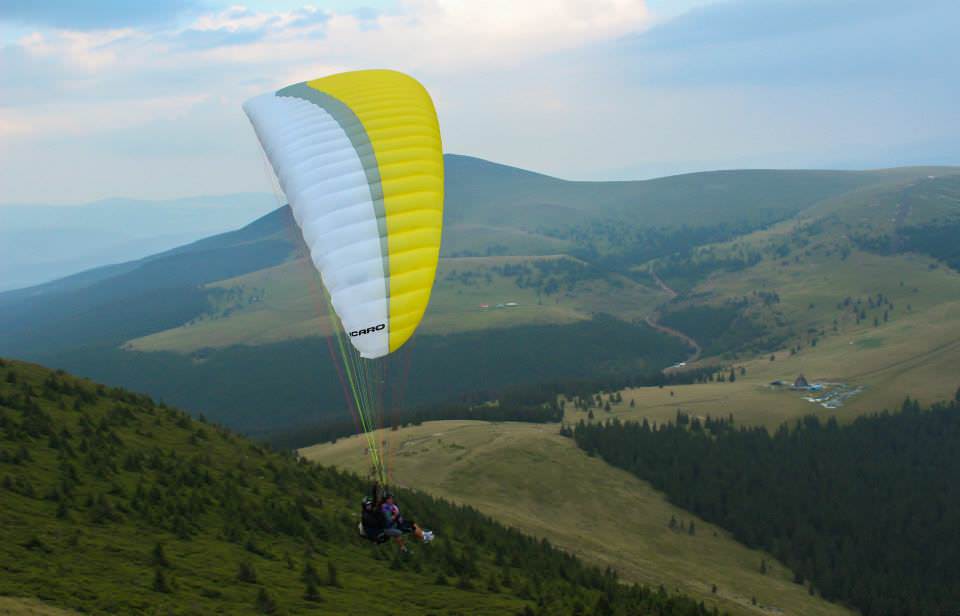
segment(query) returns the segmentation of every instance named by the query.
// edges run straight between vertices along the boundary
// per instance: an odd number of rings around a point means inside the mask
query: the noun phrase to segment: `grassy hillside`
[[[4,597],[0,596],[0,614],[7,616],[68,616],[80,613],[72,610],[66,610],[51,606],[40,601],[32,599],[27,599],[16,597]]]
[[[925,254],[923,248],[909,249],[906,243],[934,220],[949,221],[960,217],[960,174],[859,191],[825,201],[789,221],[724,242],[702,246],[693,251],[655,262],[654,266],[665,282],[682,293],[667,310],[682,322],[689,308],[707,306],[734,311],[766,331],[769,336],[804,344],[827,333],[850,331],[879,318],[895,319],[958,297],[956,273],[936,262],[939,255]],[[736,351],[741,339],[724,341],[715,352]],[[703,330],[707,342],[718,334]]]
[[[611,402],[611,413],[595,408],[595,418],[647,419],[662,422],[674,419],[679,409],[702,418],[732,415],[740,424],[763,425],[774,428],[784,421],[809,413],[835,417],[844,422],[866,412],[897,408],[908,394],[926,404],[951,399],[959,382],[955,367],[960,360],[960,290],[953,275],[922,288],[948,293],[953,287],[959,295],[925,304],[922,291],[916,295],[919,308],[891,319],[876,326],[869,319],[858,326],[852,321],[838,333],[826,332],[813,347],[809,341],[758,356],[724,360],[723,365],[735,368],[737,381],[622,390],[622,402]],[[828,409],[804,399],[808,394],[770,386],[771,382],[779,380],[792,383],[801,374],[813,382],[842,383],[847,389],[861,389],[836,409]],[[586,413],[567,406],[566,417],[568,423],[586,419]]]
[[[688,598],[617,584],[614,575],[584,566],[548,545],[504,528],[476,512],[409,492],[400,492],[400,502],[410,514],[430,523],[440,538],[404,556],[390,544],[376,548],[356,536],[356,503],[367,487],[359,479],[280,454],[139,395],[91,383],[32,365],[4,360],[0,364],[0,495],[0,608],[56,614],[55,607],[98,613],[292,613],[356,614],[371,613],[568,614],[597,609],[604,614],[707,614]]]
[[[560,437],[558,425],[444,421],[379,434],[386,443],[387,459],[397,482],[476,507],[503,522],[549,540],[594,564],[614,566],[626,580],[645,583],[661,584],[737,614],[847,614],[845,609],[808,595],[805,588],[792,582],[792,575],[767,554],[738,545],[725,532],[672,505],[648,484],[579,451],[570,439]],[[362,472],[367,461],[358,437],[302,449],[304,457]],[[669,528],[673,517],[684,527]],[[692,521],[695,534],[688,531]],[[760,571],[765,560],[766,574]]]
[[[621,275],[602,271],[579,260],[561,255],[528,257],[508,256],[445,258],[440,261],[435,289],[419,332],[436,335],[534,325],[567,324],[590,319],[595,313],[607,313],[627,322],[640,320],[665,297],[663,292]],[[210,305],[205,312],[181,326],[127,341],[126,348],[139,351],[167,351],[187,353],[239,344],[264,344],[331,333],[329,313],[315,270],[307,259],[298,259],[280,265],[208,285]],[[505,309],[507,301],[519,304]]]
[[[953,367],[960,359],[960,274],[932,256],[904,250],[899,240],[904,232],[960,215],[960,203],[955,192],[959,177],[950,176],[863,192],[805,211],[802,217],[726,242],[699,248],[682,262],[667,259],[654,265],[668,283],[680,288],[682,293],[662,308],[661,322],[692,335],[706,349],[706,362],[737,367],[737,382],[675,387],[673,398],[660,389],[623,392],[623,404],[613,403],[613,413],[662,421],[674,417],[678,407],[701,416],[733,414],[739,421],[776,426],[784,419],[807,411],[847,418],[869,410],[896,408],[907,394],[929,403],[950,398],[955,388]],[[774,380],[792,381],[801,373],[813,381],[838,382],[862,390],[834,412],[804,401],[798,393],[774,390],[767,385]]]

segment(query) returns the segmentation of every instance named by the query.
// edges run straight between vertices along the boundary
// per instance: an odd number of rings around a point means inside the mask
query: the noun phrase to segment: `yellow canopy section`
[[[439,256],[443,210],[443,164],[441,140],[436,112],[428,93],[417,81],[401,73],[387,70],[368,70],[338,74],[306,82],[308,87],[337,99],[353,112],[362,125],[373,151],[379,172],[386,229],[389,326],[389,351],[393,352],[410,338],[421,320],[429,301]]]

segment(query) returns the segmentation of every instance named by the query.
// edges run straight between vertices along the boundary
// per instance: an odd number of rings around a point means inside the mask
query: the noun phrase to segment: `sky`
[[[270,175],[240,104],[249,97],[306,79],[360,68],[392,68],[412,74],[429,89],[437,107],[446,151],[477,156],[570,179],[637,179],[694,171],[736,168],[865,168],[928,164],[960,164],[960,38],[954,34],[960,11],[956,0],[563,0],[404,0],[254,1],[236,4],[191,0],[126,1],[6,0],[0,4],[0,203],[73,203],[118,196],[152,199],[271,190]]]

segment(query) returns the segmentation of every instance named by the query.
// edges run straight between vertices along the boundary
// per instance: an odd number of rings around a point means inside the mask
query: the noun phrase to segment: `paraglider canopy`
[[[428,304],[439,256],[443,201],[443,161],[439,127],[432,101],[424,88],[411,77],[390,70],[367,70],[339,74],[292,85],[248,100],[243,106],[283,189],[317,270],[349,340],[363,358],[379,358],[397,350],[412,336]]]

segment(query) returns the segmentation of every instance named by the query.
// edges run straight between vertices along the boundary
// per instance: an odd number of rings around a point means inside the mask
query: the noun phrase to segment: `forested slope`
[[[614,572],[594,569],[542,542],[512,531],[471,510],[411,492],[400,492],[400,505],[435,529],[439,539],[404,556],[392,544],[375,548],[356,536],[356,504],[367,487],[358,478],[282,454],[142,396],[22,363],[0,359],[0,595],[34,597],[50,605],[95,613],[241,613],[568,614],[707,614],[695,601],[644,588],[620,584]]]
[[[824,422],[812,416],[770,434],[765,428],[736,428],[727,420],[699,419],[680,414],[677,422],[655,427],[646,422],[580,423],[568,433],[582,449],[651,482],[676,504],[732,531],[735,537],[750,546],[766,548],[795,571],[797,583],[807,583],[826,598],[848,602],[868,616],[887,614],[947,614],[960,603],[960,545],[955,541],[960,524],[960,491],[955,480],[960,473],[960,400],[924,410],[908,398],[900,413],[864,416],[843,427],[832,419]]]

